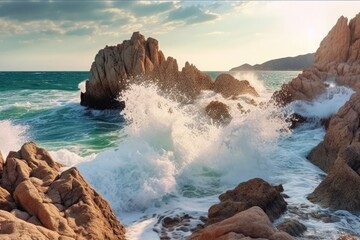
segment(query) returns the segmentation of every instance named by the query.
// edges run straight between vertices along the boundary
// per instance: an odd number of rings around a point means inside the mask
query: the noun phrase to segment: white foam
[[[85,157],[83,157],[78,154],[71,151],[67,149],[58,149],[60,150],[50,151],[49,152],[53,159],[54,159],[58,162],[68,167],[70,167],[74,166],[83,162],[91,161],[91,160],[95,159],[96,155],[97,154],[91,154]]]
[[[86,82],[88,80],[83,81],[78,84],[78,88],[80,91],[81,92],[85,93],[86,91]]]
[[[332,84],[326,89],[326,91],[313,101],[295,101],[289,104],[288,108],[301,115],[306,117],[327,118],[336,113],[349,99],[354,92],[351,88],[348,88],[343,86],[339,86]]]
[[[4,121],[0,121],[0,149],[5,159],[9,152],[10,151],[18,151],[21,147],[27,140],[26,132],[27,130],[27,126],[25,126],[17,125],[8,120],[2,120]]]
[[[236,79],[241,80],[247,80],[250,84],[250,85],[254,87],[257,92],[261,95],[267,94],[269,93],[266,89],[262,81],[258,79],[257,75],[253,72],[241,72],[237,71],[239,72],[231,72]]]

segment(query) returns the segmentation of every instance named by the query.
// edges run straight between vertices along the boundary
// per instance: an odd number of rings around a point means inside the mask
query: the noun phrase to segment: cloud
[[[152,3],[149,1],[145,1],[143,2],[139,2],[135,5],[132,6],[132,12],[135,16],[139,17],[152,15],[161,14],[169,11],[175,9],[175,5],[176,6],[174,2],[166,2]]]
[[[215,14],[205,10],[199,5],[191,5],[193,6],[181,7],[180,7],[170,12],[168,16],[167,21],[174,22],[182,22],[189,25],[199,23],[211,21],[216,19],[219,17]]]

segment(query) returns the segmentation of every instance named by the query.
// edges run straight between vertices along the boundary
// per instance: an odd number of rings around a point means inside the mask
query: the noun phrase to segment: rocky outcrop
[[[107,46],[97,54],[91,67],[89,79],[86,83],[86,92],[81,94],[81,104],[88,107],[101,109],[108,108],[121,108],[125,107],[116,100],[121,94],[121,91],[125,90],[129,82],[137,81],[152,82],[157,82],[159,87],[165,91],[175,91],[178,96],[182,96],[187,99],[192,99],[199,94],[201,90],[207,90],[211,89],[212,81],[210,77],[198,70],[195,66],[188,63],[179,72],[177,61],[171,57],[165,58],[164,54],[159,50],[159,45],[157,40],[152,38],[145,39],[145,37],[138,32],[134,32],[130,40],[126,40],[116,46]]]
[[[224,73],[219,75],[216,79],[214,83],[213,89],[216,93],[220,93],[224,98],[228,98],[231,97],[235,98],[239,95],[246,94],[250,94],[257,97],[260,95],[257,92],[250,84],[247,80],[244,80],[240,81],[236,79],[231,75],[229,74]]]
[[[326,172],[328,172],[333,166],[335,160],[338,156],[338,154],[348,146],[352,144],[360,142],[360,125],[359,121],[360,117],[360,93],[356,92],[344,106],[339,109],[338,113],[331,118],[328,128],[323,141],[311,151],[308,157],[309,160],[316,165]]]
[[[277,225],[277,229],[280,231],[286,232],[287,233],[294,237],[299,237],[303,235],[303,234],[307,229],[307,227],[303,224],[300,222],[296,220],[290,220],[288,219],[281,223],[282,224]]]
[[[351,211],[360,211],[360,189],[355,186],[360,186],[360,142],[352,143],[352,144],[339,154],[339,157],[335,161],[331,169],[326,177],[315,190],[315,191],[308,196],[308,199],[313,202],[318,203],[324,206],[339,209],[343,209]]]
[[[271,222],[266,214],[260,207],[254,206],[220,222],[210,225],[199,231],[193,234],[189,239],[194,240],[209,240],[236,239],[243,239],[245,240],[250,239],[289,240],[294,239],[286,233],[282,232],[278,232],[273,226]]]
[[[287,204],[281,194],[283,190],[282,186],[272,186],[265,181],[259,178],[256,178],[240,184],[232,190],[229,190],[219,196],[220,201],[221,202],[210,207],[208,213],[208,224],[212,224],[223,220],[252,207],[257,206],[264,210],[265,212],[272,221],[278,218],[281,214],[285,212],[287,208]]]
[[[229,112],[229,107],[225,104],[221,102],[217,101],[212,101],[206,106],[205,110],[209,117],[216,123],[227,123],[231,120],[231,116]]]
[[[8,239],[15,239],[21,236],[29,236],[39,239],[124,239],[125,229],[116,218],[107,202],[99,196],[82,177],[76,168],[71,168],[65,171],[61,172],[61,165],[54,161],[47,151],[30,142],[23,145],[19,152],[10,152],[5,162],[1,178],[0,191],[0,234],[7,234]]]
[[[213,82],[210,76],[200,71],[193,65],[186,62],[180,72],[176,59],[169,57],[165,59],[164,54],[159,49],[159,44],[157,40],[152,38],[145,39],[145,37],[138,32],[134,32],[130,40],[126,40],[116,46],[107,46],[98,52],[93,63],[90,70],[89,79],[86,83],[86,89],[85,93],[81,93],[81,105],[98,109],[115,108],[122,109],[126,106],[121,97],[121,93],[132,83],[154,83],[164,92],[180,102],[190,102],[199,95],[202,90],[213,90],[227,97],[248,93],[258,96],[257,92],[251,87],[247,81],[238,81],[230,75],[222,76],[220,81]]]
[[[296,100],[311,100],[315,98],[324,91],[327,86],[324,81],[329,79],[334,80],[339,84],[351,87],[356,91],[360,89],[360,39],[359,35],[360,23],[360,13],[348,23],[348,19],[342,16],[338,20],[334,27],[330,30],[328,34],[322,41],[315,55],[314,65],[310,68],[305,70],[297,77],[288,83],[283,85],[281,89],[273,94],[273,99],[281,105],[285,105]]]

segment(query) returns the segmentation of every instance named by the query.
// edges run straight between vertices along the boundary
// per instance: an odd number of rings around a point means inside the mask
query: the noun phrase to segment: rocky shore
[[[62,165],[53,160],[47,151],[39,147],[34,143],[30,142],[23,145],[18,152],[10,152],[5,161],[0,156],[0,238],[11,239],[96,239],[125,239],[125,228],[116,218],[109,205],[84,179],[75,167],[62,171]]]

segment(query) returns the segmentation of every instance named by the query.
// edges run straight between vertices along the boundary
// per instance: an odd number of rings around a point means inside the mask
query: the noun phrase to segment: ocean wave
[[[10,151],[16,151],[27,141],[28,141],[27,131],[28,127],[26,126],[21,125],[17,125],[12,122],[9,120],[2,120],[4,121],[0,121],[0,150],[3,155],[4,159],[6,157]]]

